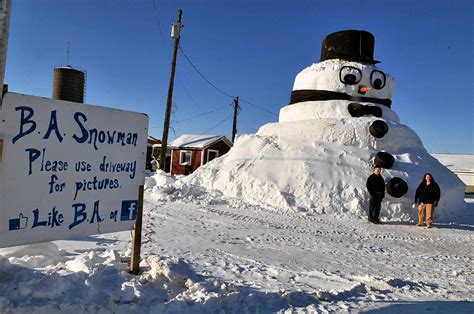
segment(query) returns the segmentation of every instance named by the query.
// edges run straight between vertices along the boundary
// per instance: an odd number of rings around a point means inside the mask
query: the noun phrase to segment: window
[[[209,149],[207,155],[207,162],[209,162],[218,157],[219,157],[219,151],[217,150],[213,150]]]
[[[161,151],[161,147],[153,146],[153,151],[152,155],[158,158],[160,157]]]
[[[180,165],[190,165],[191,163],[191,151],[181,150],[180,153],[180,162],[179,160]]]
[[[161,153],[161,144],[154,144],[153,147],[153,156],[159,158]],[[168,147],[166,151],[166,157],[171,157],[171,150],[169,146]]]

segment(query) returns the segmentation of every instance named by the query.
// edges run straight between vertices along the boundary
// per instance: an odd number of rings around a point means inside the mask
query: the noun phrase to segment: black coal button
[[[348,110],[351,116],[354,117],[360,117],[366,114],[365,111],[365,106],[361,104],[357,103],[350,103],[348,106]]]
[[[398,177],[393,177],[386,185],[386,192],[393,197],[398,198],[402,197],[403,195],[407,193],[408,189],[408,186],[406,182],[402,179]]]
[[[373,115],[377,117],[382,117],[383,112],[381,108],[377,106],[373,106],[363,105],[359,103],[350,103],[348,106],[348,110],[351,116],[354,117],[360,117],[366,115]]]
[[[370,125],[369,130],[370,134],[376,138],[382,138],[388,131],[388,125],[382,120],[376,120]]]
[[[369,115],[373,115],[377,117],[382,117],[382,114],[383,112],[381,108],[377,106],[366,106],[366,114]]]
[[[395,160],[395,159],[390,153],[384,152],[378,152],[375,157],[374,161],[375,165],[380,167],[382,168],[389,169],[392,167]]]

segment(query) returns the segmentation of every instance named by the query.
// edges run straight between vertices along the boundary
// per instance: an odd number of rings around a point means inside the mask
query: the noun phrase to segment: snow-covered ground
[[[240,200],[190,189],[180,189],[180,182],[161,173],[146,178],[141,273],[137,276],[127,273],[131,242],[130,232],[125,232],[86,237],[72,241],[63,241],[0,249],[0,313],[90,313],[266,313],[271,312],[294,313],[342,312],[431,313],[474,313],[474,198],[466,198],[467,206],[464,223],[435,223],[432,229],[417,227],[411,222],[394,220],[382,209],[383,225],[368,224],[362,217],[302,212],[250,205]]]

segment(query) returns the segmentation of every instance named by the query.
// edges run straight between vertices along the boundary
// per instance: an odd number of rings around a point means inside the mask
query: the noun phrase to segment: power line
[[[205,131],[202,133],[200,134],[202,135],[208,133],[210,131],[223,123],[233,117],[233,113],[231,114],[223,120],[218,123],[209,129]]]
[[[226,93],[220,89],[206,78],[192,62],[187,56],[184,52],[180,45],[179,49],[185,58],[196,71],[205,81],[219,92],[224,95],[233,99],[234,99],[234,96],[229,95],[231,94]],[[240,100],[254,107],[271,114],[277,116],[279,115],[266,109],[260,106],[254,104],[250,102],[243,99]]]
[[[254,104],[241,98],[240,100],[243,102],[248,104],[261,110],[276,116],[277,116],[279,115],[275,113],[268,110],[264,108]]]
[[[248,129],[250,129],[256,133],[260,127],[259,125],[259,127],[251,126],[248,124],[244,122],[240,121],[239,120],[239,124],[242,125]]]
[[[153,2],[154,11],[156,20],[160,34],[161,37],[163,42],[165,42],[163,34],[161,28],[161,24],[159,19],[156,5],[155,0],[152,0]]]
[[[175,130],[172,126],[168,127],[171,129],[173,133],[175,138],[177,138],[177,136]]]
[[[235,97],[233,96],[232,96],[227,93],[226,93],[220,89],[206,78],[192,62],[186,55],[180,45],[179,49],[185,58],[196,71],[205,81],[219,92],[224,95],[233,99]]]
[[[172,123],[179,123],[190,120],[206,115],[210,114],[217,111],[225,108],[229,106],[227,105],[221,107],[205,112],[198,115],[183,119],[182,120],[172,121]],[[163,127],[163,125],[160,125],[151,127],[149,128],[158,128]],[[175,102],[172,103],[175,104]],[[174,111],[173,112],[174,114]]]
[[[183,81],[178,78],[178,82],[180,83],[181,87],[183,87],[184,90],[191,100],[192,103],[199,109],[200,109],[200,105],[196,102],[194,98],[190,93],[183,82]]]
[[[173,122],[175,123],[179,123],[190,120],[204,116],[212,113],[225,108],[229,106],[226,105],[204,113],[184,119],[176,121]]]

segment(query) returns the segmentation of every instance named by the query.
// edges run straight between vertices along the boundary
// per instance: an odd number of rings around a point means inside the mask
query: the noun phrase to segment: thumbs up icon
[[[27,226],[28,218],[23,216],[23,215],[21,212],[19,215],[19,218],[10,219],[9,222],[9,230],[14,230],[25,229]]]

